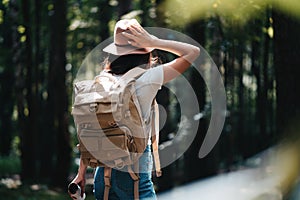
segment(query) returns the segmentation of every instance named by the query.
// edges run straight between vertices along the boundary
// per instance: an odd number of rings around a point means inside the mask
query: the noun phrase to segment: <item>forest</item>
[[[193,114],[193,108],[184,116],[180,111],[181,106],[174,93],[184,95],[185,87],[179,82],[173,82],[159,91],[157,99],[166,118],[160,130],[160,148],[164,148],[169,144],[184,140],[184,134],[189,134],[189,128],[185,128],[183,136],[177,134],[181,120],[195,121],[199,124],[194,139],[184,153],[173,162],[163,168],[163,176],[153,180],[158,193],[195,181],[240,169],[248,159],[268,149],[287,143],[295,146],[296,152],[292,164],[297,172],[290,176],[283,193],[286,199],[299,177],[300,165],[300,150],[299,146],[300,126],[300,89],[297,82],[300,71],[300,2],[296,0],[184,0],[91,0],[1,0],[0,5],[0,132],[0,195],[13,199],[60,199],[60,194],[66,194],[66,187],[76,172],[78,165],[77,135],[71,111],[72,107],[73,84],[85,59],[96,46],[112,36],[115,23],[120,19],[135,18],[145,27],[159,27],[169,29],[185,35],[202,46],[203,52],[215,65],[224,85],[226,100],[225,122],[212,121],[212,93],[209,89],[205,78],[192,66],[183,76],[190,84],[197,100],[198,115]],[[222,127],[220,136],[210,152],[201,159],[199,153],[210,123],[221,123]],[[173,56],[158,50],[158,55],[164,63]],[[49,189],[55,191],[55,195],[38,193]]]

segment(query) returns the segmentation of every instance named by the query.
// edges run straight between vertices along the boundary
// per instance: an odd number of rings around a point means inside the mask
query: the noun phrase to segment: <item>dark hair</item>
[[[143,68],[150,63],[150,53],[145,53],[147,54],[131,54],[119,56],[113,55],[111,53],[107,59],[108,68],[108,72],[118,75],[126,73],[128,71],[133,68],[138,66]]]

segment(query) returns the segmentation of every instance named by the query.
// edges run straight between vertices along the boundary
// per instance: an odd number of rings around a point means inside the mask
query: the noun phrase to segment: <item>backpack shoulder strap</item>
[[[105,71],[101,71],[99,75],[97,75],[94,79],[95,82],[99,82],[101,77],[104,77],[109,79],[110,81],[114,82],[118,81],[117,80],[112,74]]]
[[[132,78],[136,78],[140,76],[148,70],[143,69],[139,67],[134,67],[134,68],[125,73],[125,74],[119,79],[123,81],[130,80]]]
[[[159,114],[158,105],[155,99],[153,102],[153,110],[152,117],[151,138],[153,151],[154,163],[155,163],[156,175],[158,177],[160,177],[162,174],[160,163],[158,148],[159,140]]]

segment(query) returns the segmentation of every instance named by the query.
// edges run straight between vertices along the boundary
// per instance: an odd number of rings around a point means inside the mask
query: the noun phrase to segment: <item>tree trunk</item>
[[[261,64],[262,58],[262,53],[261,48],[262,50],[262,45],[261,45],[263,41],[259,38],[262,38],[262,33],[261,31],[263,26],[261,22],[261,20],[254,20],[252,24],[254,35],[252,39],[251,46],[252,51],[251,52],[251,61],[252,65],[251,67],[255,77],[257,86],[256,94],[255,121],[255,126],[258,126],[259,133],[257,133],[261,136],[258,138],[261,138],[258,143],[261,146],[263,143],[263,139],[265,135],[266,129],[266,108],[264,94],[264,90],[265,86],[263,81],[264,77],[263,70],[264,66]],[[254,144],[250,145],[253,146]]]
[[[300,42],[299,38],[300,32],[300,22],[293,18],[287,14],[283,14],[279,12],[274,12],[273,18],[274,20],[274,60],[276,79],[277,108],[276,106],[277,114],[277,133],[279,137],[286,137],[287,134],[286,129],[293,128],[291,127],[299,124],[300,110],[299,104],[300,100],[300,89],[299,85],[300,65],[300,61],[299,57],[300,51]]]
[[[131,11],[132,7],[131,9],[131,5],[132,1],[130,0],[121,0],[123,1],[119,1],[118,10],[118,19],[121,19],[121,17]]]
[[[2,97],[0,100],[0,104],[2,108],[0,111],[0,156],[9,156],[11,149],[11,142],[13,134],[12,114],[15,101],[14,100],[14,92],[13,90],[15,81],[14,74],[14,64],[12,59],[15,52],[12,50],[15,38],[16,31],[12,25],[16,20],[14,16],[16,11],[13,6],[11,2],[9,9],[3,9],[3,12],[8,12],[8,18],[4,19],[1,28],[0,26],[1,38],[7,38],[6,40],[4,39],[1,45],[1,57],[0,64],[2,67],[5,66],[3,71],[0,72],[0,93],[4,95]]]
[[[35,43],[34,66],[34,73],[35,77],[34,86],[36,89],[36,97],[37,105],[36,105],[38,112],[38,125],[39,134],[37,135],[38,141],[38,145],[39,153],[38,157],[39,165],[38,173],[39,181],[45,183],[49,183],[49,181],[53,175],[52,170],[53,166],[51,158],[53,157],[53,151],[51,151],[53,144],[52,136],[53,132],[48,132],[49,128],[47,125],[48,117],[47,119],[48,113],[44,106],[46,102],[42,99],[43,93],[41,85],[45,85],[45,78],[44,74],[46,70],[45,71],[46,66],[42,66],[43,60],[42,61],[43,55],[46,51],[46,47],[42,48],[40,44],[44,43],[40,41],[48,42],[49,44],[49,39],[46,34],[42,34],[41,32],[43,21],[45,14],[44,15],[40,12],[42,9],[42,2],[39,0],[35,0],[34,3],[35,12],[33,16],[34,16],[34,39]],[[43,128],[47,126],[47,129]],[[41,38],[40,36],[44,36]]]
[[[113,11],[112,7],[109,4],[109,0],[104,0],[106,1],[101,1],[99,4],[99,10],[100,8],[99,14],[101,19],[100,24],[100,35],[103,40],[109,38],[110,34],[109,29],[109,21],[110,21],[112,17]]]
[[[56,160],[54,168],[55,172],[53,179],[55,185],[65,187],[67,183],[67,179],[70,167],[71,155],[70,138],[68,130],[68,103],[66,91],[66,87],[65,80],[66,72],[65,67],[66,63],[66,59],[65,55],[66,51],[66,30],[67,26],[66,13],[66,0],[54,0],[54,13],[51,20],[50,52],[49,81],[48,87],[49,99],[48,109],[52,111],[49,112],[51,118],[52,128],[53,132],[48,134],[53,134],[54,138],[54,145],[56,153],[55,160]]]
[[[270,37],[266,32],[264,35],[263,53],[262,62],[263,66],[263,70],[262,75],[263,73],[263,80],[262,78],[263,84],[262,92],[261,96],[262,106],[264,109],[264,113],[262,113],[264,117],[262,120],[260,129],[260,133],[263,134],[262,140],[262,144],[261,146],[263,149],[267,147],[271,144],[270,138],[271,134],[270,135],[271,130],[270,115],[273,111],[272,112],[273,107],[271,106],[273,101],[268,99],[268,91],[271,89],[269,83],[269,63],[270,43]],[[264,21],[266,29],[270,26],[269,18],[270,20],[270,10],[271,9],[267,8],[266,13],[266,17]]]
[[[19,6],[16,0],[11,0],[10,3],[10,17],[12,24],[12,52],[14,52],[14,56],[12,58],[12,65],[15,66],[15,86],[16,102],[18,113],[18,129],[24,131],[25,129],[25,122],[24,107],[25,97],[23,93],[24,87],[25,87],[24,83],[25,81],[24,68],[21,64],[21,56],[23,52],[19,36],[17,29],[19,12]],[[20,136],[22,136],[22,133],[20,133]]]
[[[236,56],[238,64],[238,75],[237,73],[238,81],[238,86],[237,90],[238,96],[238,133],[237,133],[240,138],[239,139],[241,145],[240,145],[242,152],[243,156],[249,156],[250,152],[249,151],[249,147],[251,147],[251,142],[249,145],[249,138],[251,138],[252,137],[248,135],[250,134],[245,133],[245,110],[244,105],[245,107],[244,95],[245,87],[244,89],[243,78],[244,69],[243,65],[244,53],[244,48],[243,43],[241,38],[239,42],[238,40]]]
[[[21,142],[21,147],[22,157],[21,155],[22,163],[22,179],[29,181],[33,181],[36,179],[37,163],[37,121],[36,108],[35,93],[33,85],[33,75],[32,46],[32,40],[31,33],[32,29],[31,24],[30,10],[31,4],[29,0],[23,0],[22,3],[22,7],[23,21],[25,28],[25,34],[26,38],[25,45],[25,50],[23,54],[24,58],[24,64],[23,68],[25,69],[25,79],[26,101],[21,103],[25,104],[24,109],[19,112],[25,112],[25,119],[24,125],[26,126],[22,129]]]
[[[187,176],[185,181],[191,181],[196,179],[200,177],[206,176],[209,171],[209,166],[207,158],[201,159],[198,158],[199,151],[204,139],[207,128],[207,120],[204,116],[204,118],[199,119],[199,126],[196,137],[194,138],[193,142],[185,154],[189,156],[185,156],[185,171]],[[197,96],[198,104],[200,111],[204,112],[206,93],[206,86],[203,77],[199,74],[200,66],[193,66],[198,69],[194,69],[190,70],[191,74],[190,77],[190,81],[194,91]],[[205,27],[206,23],[202,20],[198,20],[191,23],[186,27],[188,34],[202,46],[206,45],[205,44]],[[201,168],[203,170],[198,170]]]

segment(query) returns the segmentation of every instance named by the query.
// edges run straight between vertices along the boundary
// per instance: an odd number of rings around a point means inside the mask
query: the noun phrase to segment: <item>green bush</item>
[[[24,185],[16,189],[8,189],[3,186],[0,185],[0,192],[1,196],[0,199],[11,200],[66,200],[71,199],[67,193],[63,191],[57,191],[46,188],[38,190],[32,190],[30,186]],[[92,194],[88,194],[86,200],[90,200],[94,199],[93,195]]]
[[[21,171],[21,162],[19,157],[15,156],[8,156],[6,157],[0,157],[0,177],[3,176],[5,176],[13,174],[19,174]]]

